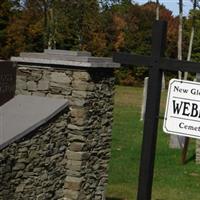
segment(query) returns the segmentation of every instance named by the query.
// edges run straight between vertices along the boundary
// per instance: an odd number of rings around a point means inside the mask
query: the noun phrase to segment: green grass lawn
[[[142,88],[126,87],[116,87],[114,117],[113,134],[112,149],[112,157],[110,162],[109,179],[109,183],[107,189],[107,194],[108,200],[132,200],[136,199],[138,180],[138,174],[141,148],[143,124],[140,120],[140,114],[142,98]],[[159,120],[159,127],[154,175],[153,194],[153,200],[200,200],[200,166],[195,164],[194,156],[195,152],[195,141],[191,140],[189,147],[188,158],[191,158],[186,165],[181,165],[181,154],[180,150],[169,149],[169,135],[163,133],[162,128],[163,120]],[[160,116],[164,115],[166,92],[162,92],[160,111]]]

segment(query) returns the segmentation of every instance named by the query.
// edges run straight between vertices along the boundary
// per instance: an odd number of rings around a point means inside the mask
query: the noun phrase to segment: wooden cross
[[[126,53],[114,53],[113,60],[122,64],[129,65],[145,65],[149,67],[149,81],[148,88],[146,109],[144,125],[143,133],[143,137],[141,159],[140,163],[139,184],[138,189],[137,200],[151,200],[152,186],[153,180],[154,162],[155,158],[157,135],[157,131],[159,116],[159,111],[161,91],[162,77],[162,71],[184,71],[191,72],[200,73],[200,63],[197,63],[172,59],[164,58],[165,45],[167,32],[167,22],[163,21],[156,21],[153,26],[152,41],[152,55],[150,56],[135,55]]]

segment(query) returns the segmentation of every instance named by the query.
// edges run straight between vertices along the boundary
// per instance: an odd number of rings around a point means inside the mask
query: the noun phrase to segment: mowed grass
[[[112,157],[110,162],[109,177],[109,183],[107,187],[107,200],[135,200],[137,191],[138,181],[139,165],[141,150],[143,124],[140,120],[140,114],[143,88],[125,87],[117,86],[116,88],[113,131],[112,150]],[[196,165],[194,160],[195,150],[195,140],[190,140],[187,164],[183,165],[181,163],[181,151],[172,149],[169,148],[169,135],[163,133],[162,128],[163,120],[159,120],[159,126],[157,146],[155,166],[152,199],[157,200],[200,200],[200,165]],[[160,116],[164,115],[166,92],[163,92],[162,95],[160,109]]]

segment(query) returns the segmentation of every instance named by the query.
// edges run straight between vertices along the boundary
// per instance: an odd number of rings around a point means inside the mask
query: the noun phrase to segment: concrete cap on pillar
[[[51,50],[45,49],[43,53],[25,53],[27,52],[20,53],[20,57],[11,57],[11,61],[14,61],[20,64],[31,64],[36,65],[41,64],[39,65],[56,66],[60,66],[64,67],[65,66],[84,67],[89,68],[119,68],[120,64],[112,62],[112,58],[100,57],[95,57],[91,56],[91,53],[86,51],[77,51],[57,50]]]

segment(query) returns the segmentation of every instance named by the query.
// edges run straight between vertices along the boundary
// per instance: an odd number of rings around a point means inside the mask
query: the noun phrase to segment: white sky
[[[167,8],[172,11],[173,11],[174,16],[175,15],[178,15],[178,11],[179,9],[178,4],[178,0],[160,0],[160,3],[165,5],[166,7]],[[191,0],[183,0],[184,7],[183,8],[184,15],[187,16],[189,12],[189,11],[192,7],[192,3]],[[136,3],[143,4],[148,2],[148,0],[135,0]],[[153,0],[151,0],[155,2],[157,1]]]

